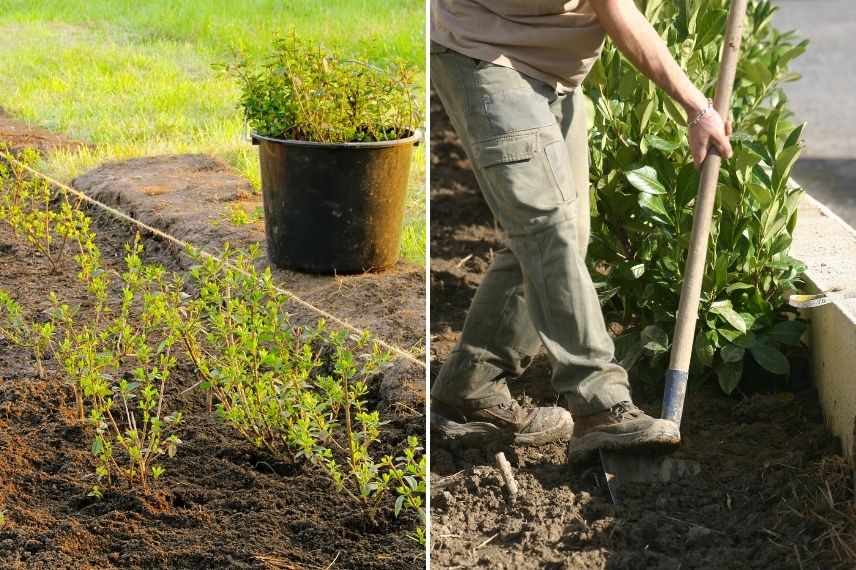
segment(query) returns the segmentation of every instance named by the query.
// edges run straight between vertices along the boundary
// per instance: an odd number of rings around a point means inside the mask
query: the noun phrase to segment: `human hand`
[[[699,121],[688,129],[688,140],[694,162],[697,168],[701,166],[707,157],[711,145],[724,158],[730,158],[733,153],[729,138],[732,133],[731,121],[724,121],[717,111],[711,108]]]

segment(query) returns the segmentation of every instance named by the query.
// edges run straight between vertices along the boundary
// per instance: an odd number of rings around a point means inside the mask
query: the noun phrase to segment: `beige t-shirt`
[[[578,87],[593,66],[603,47],[605,33],[599,23],[589,0],[431,0],[431,41],[473,58],[516,69],[522,73],[543,81],[562,91],[571,91]]]

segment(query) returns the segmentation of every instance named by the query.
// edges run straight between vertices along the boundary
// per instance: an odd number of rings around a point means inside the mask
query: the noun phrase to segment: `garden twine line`
[[[248,272],[229,262],[225,262],[217,256],[145,223],[119,210],[101,202],[29,166],[7,152],[2,152],[0,155],[38,177],[94,206],[135,225],[150,233],[175,244],[184,249],[195,249],[204,257],[222,263],[231,269],[239,272],[248,277],[252,276]],[[277,291],[288,296],[289,299],[352,332],[360,335],[371,332],[362,329],[324,310],[301,298],[285,288],[273,285]],[[424,369],[426,364],[409,352],[402,348],[371,335],[374,342]]]

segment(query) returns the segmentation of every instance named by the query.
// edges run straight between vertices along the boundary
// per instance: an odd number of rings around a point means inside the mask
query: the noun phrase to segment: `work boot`
[[[432,432],[442,440],[451,441],[458,441],[471,445],[479,445],[491,443],[511,444],[521,446],[535,446],[570,438],[573,428],[572,418],[569,411],[560,407],[547,407],[523,408],[516,401],[512,400],[487,408],[472,411],[464,411],[433,400],[430,421]]]
[[[592,453],[600,449],[617,450],[643,446],[677,446],[680,442],[680,430],[674,422],[649,416],[629,401],[624,401],[614,405],[607,410],[591,415],[574,417],[573,436],[568,445],[568,461],[573,463],[584,460]]]

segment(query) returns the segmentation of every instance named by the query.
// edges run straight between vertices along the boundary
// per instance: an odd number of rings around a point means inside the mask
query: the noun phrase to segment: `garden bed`
[[[520,496],[515,507],[508,507],[498,472],[493,467],[493,449],[446,448],[432,441],[432,529],[431,560],[436,568],[535,568],[850,568],[856,559],[856,508],[848,464],[840,455],[840,443],[826,432],[817,398],[806,373],[795,374],[785,392],[726,398],[715,384],[691,385],[683,421],[684,444],[676,455],[700,463],[699,475],[665,485],[631,487],[624,505],[612,506],[606,490],[596,484],[597,463],[571,468],[565,465],[565,445],[554,445],[532,449],[505,449],[520,485]],[[454,345],[470,301],[495,251],[503,246],[488,209],[481,198],[467,160],[439,104],[432,105],[431,284],[432,371],[436,371]],[[557,399],[549,388],[547,358],[540,357],[521,379],[510,385],[520,401],[551,404]],[[659,414],[659,388],[637,382],[633,386],[635,400],[650,413]]]
[[[187,418],[178,435],[184,442],[177,457],[165,461],[166,475],[146,494],[118,485],[99,501],[88,494],[94,483],[94,462],[88,437],[74,417],[74,400],[53,360],[47,359],[45,380],[39,379],[30,353],[5,343],[0,344],[0,471],[0,502],[5,520],[0,530],[0,564],[5,568],[328,568],[410,568],[422,566],[422,547],[407,536],[414,522],[409,515],[397,520],[387,511],[378,525],[372,524],[321,479],[316,469],[280,461],[255,448],[206,411],[205,396],[196,391],[175,395],[199,380],[189,368],[180,366],[171,389]],[[60,291],[67,302],[92,306],[84,287],[75,279],[73,270],[50,276],[46,261],[34,256],[5,229],[0,230],[0,288],[12,292],[31,314],[43,317],[50,306],[49,291]],[[106,267],[117,268],[131,234],[112,218],[95,221]],[[388,415],[381,451],[390,451],[408,435],[423,434],[423,416]],[[145,260],[178,267],[170,250],[150,241]],[[372,384],[369,403],[380,406],[377,382]]]
[[[411,568],[424,566],[424,548],[412,537],[417,517],[408,509],[396,518],[390,500],[373,520],[344,495],[335,491],[319,468],[264,452],[212,414],[205,394],[194,388],[200,379],[190,361],[178,363],[164,397],[185,414],[176,434],[182,442],[174,459],[163,456],[164,475],[145,490],[122,481],[104,488],[102,499],[92,495],[97,482],[92,428],[80,422],[72,390],[58,362],[48,353],[41,378],[31,351],[0,339],[0,553],[0,566],[7,568]],[[261,232],[230,222],[227,216],[235,189],[246,185],[214,159],[195,157],[203,165],[193,173],[164,158],[137,161],[137,171],[124,170],[128,180],[163,182],[162,191],[142,194],[186,203],[150,203],[150,212],[169,210],[176,218],[200,213],[189,206],[188,192],[213,200],[210,243],[189,239],[197,245],[217,247],[232,239],[240,246],[250,245]],[[90,321],[95,302],[76,274],[78,264],[67,255],[59,272],[51,272],[50,262],[0,224],[0,290],[7,291],[35,322],[46,322],[52,305],[48,295],[54,291],[67,304],[80,307],[78,322]],[[421,369],[400,359],[370,379],[364,403],[371,409],[379,409],[386,421],[371,455],[399,454],[407,437],[424,435],[424,415],[417,411],[423,400]],[[408,326],[425,316],[400,302],[396,312],[374,301],[383,298],[384,279],[356,275],[350,283],[334,278],[300,281],[301,292],[337,315],[337,303],[359,305],[391,336],[396,327],[381,320],[380,314],[408,322],[392,341],[419,345],[420,326]],[[123,256],[137,229],[99,210],[88,210],[107,271],[124,271]],[[4,118],[3,138],[16,152],[32,145],[45,153],[68,143],[65,139],[35,130],[15,119]],[[189,265],[187,256],[165,241],[143,235],[143,260],[183,275]],[[390,288],[418,296],[425,283],[409,276],[415,269],[395,272]],[[293,325],[311,325],[319,316],[297,304],[285,304]],[[124,197],[111,203],[122,208],[135,205],[130,215],[142,217],[147,213]],[[115,312],[122,294],[114,280],[107,305]],[[348,297],[349,288],[362,293]]]

